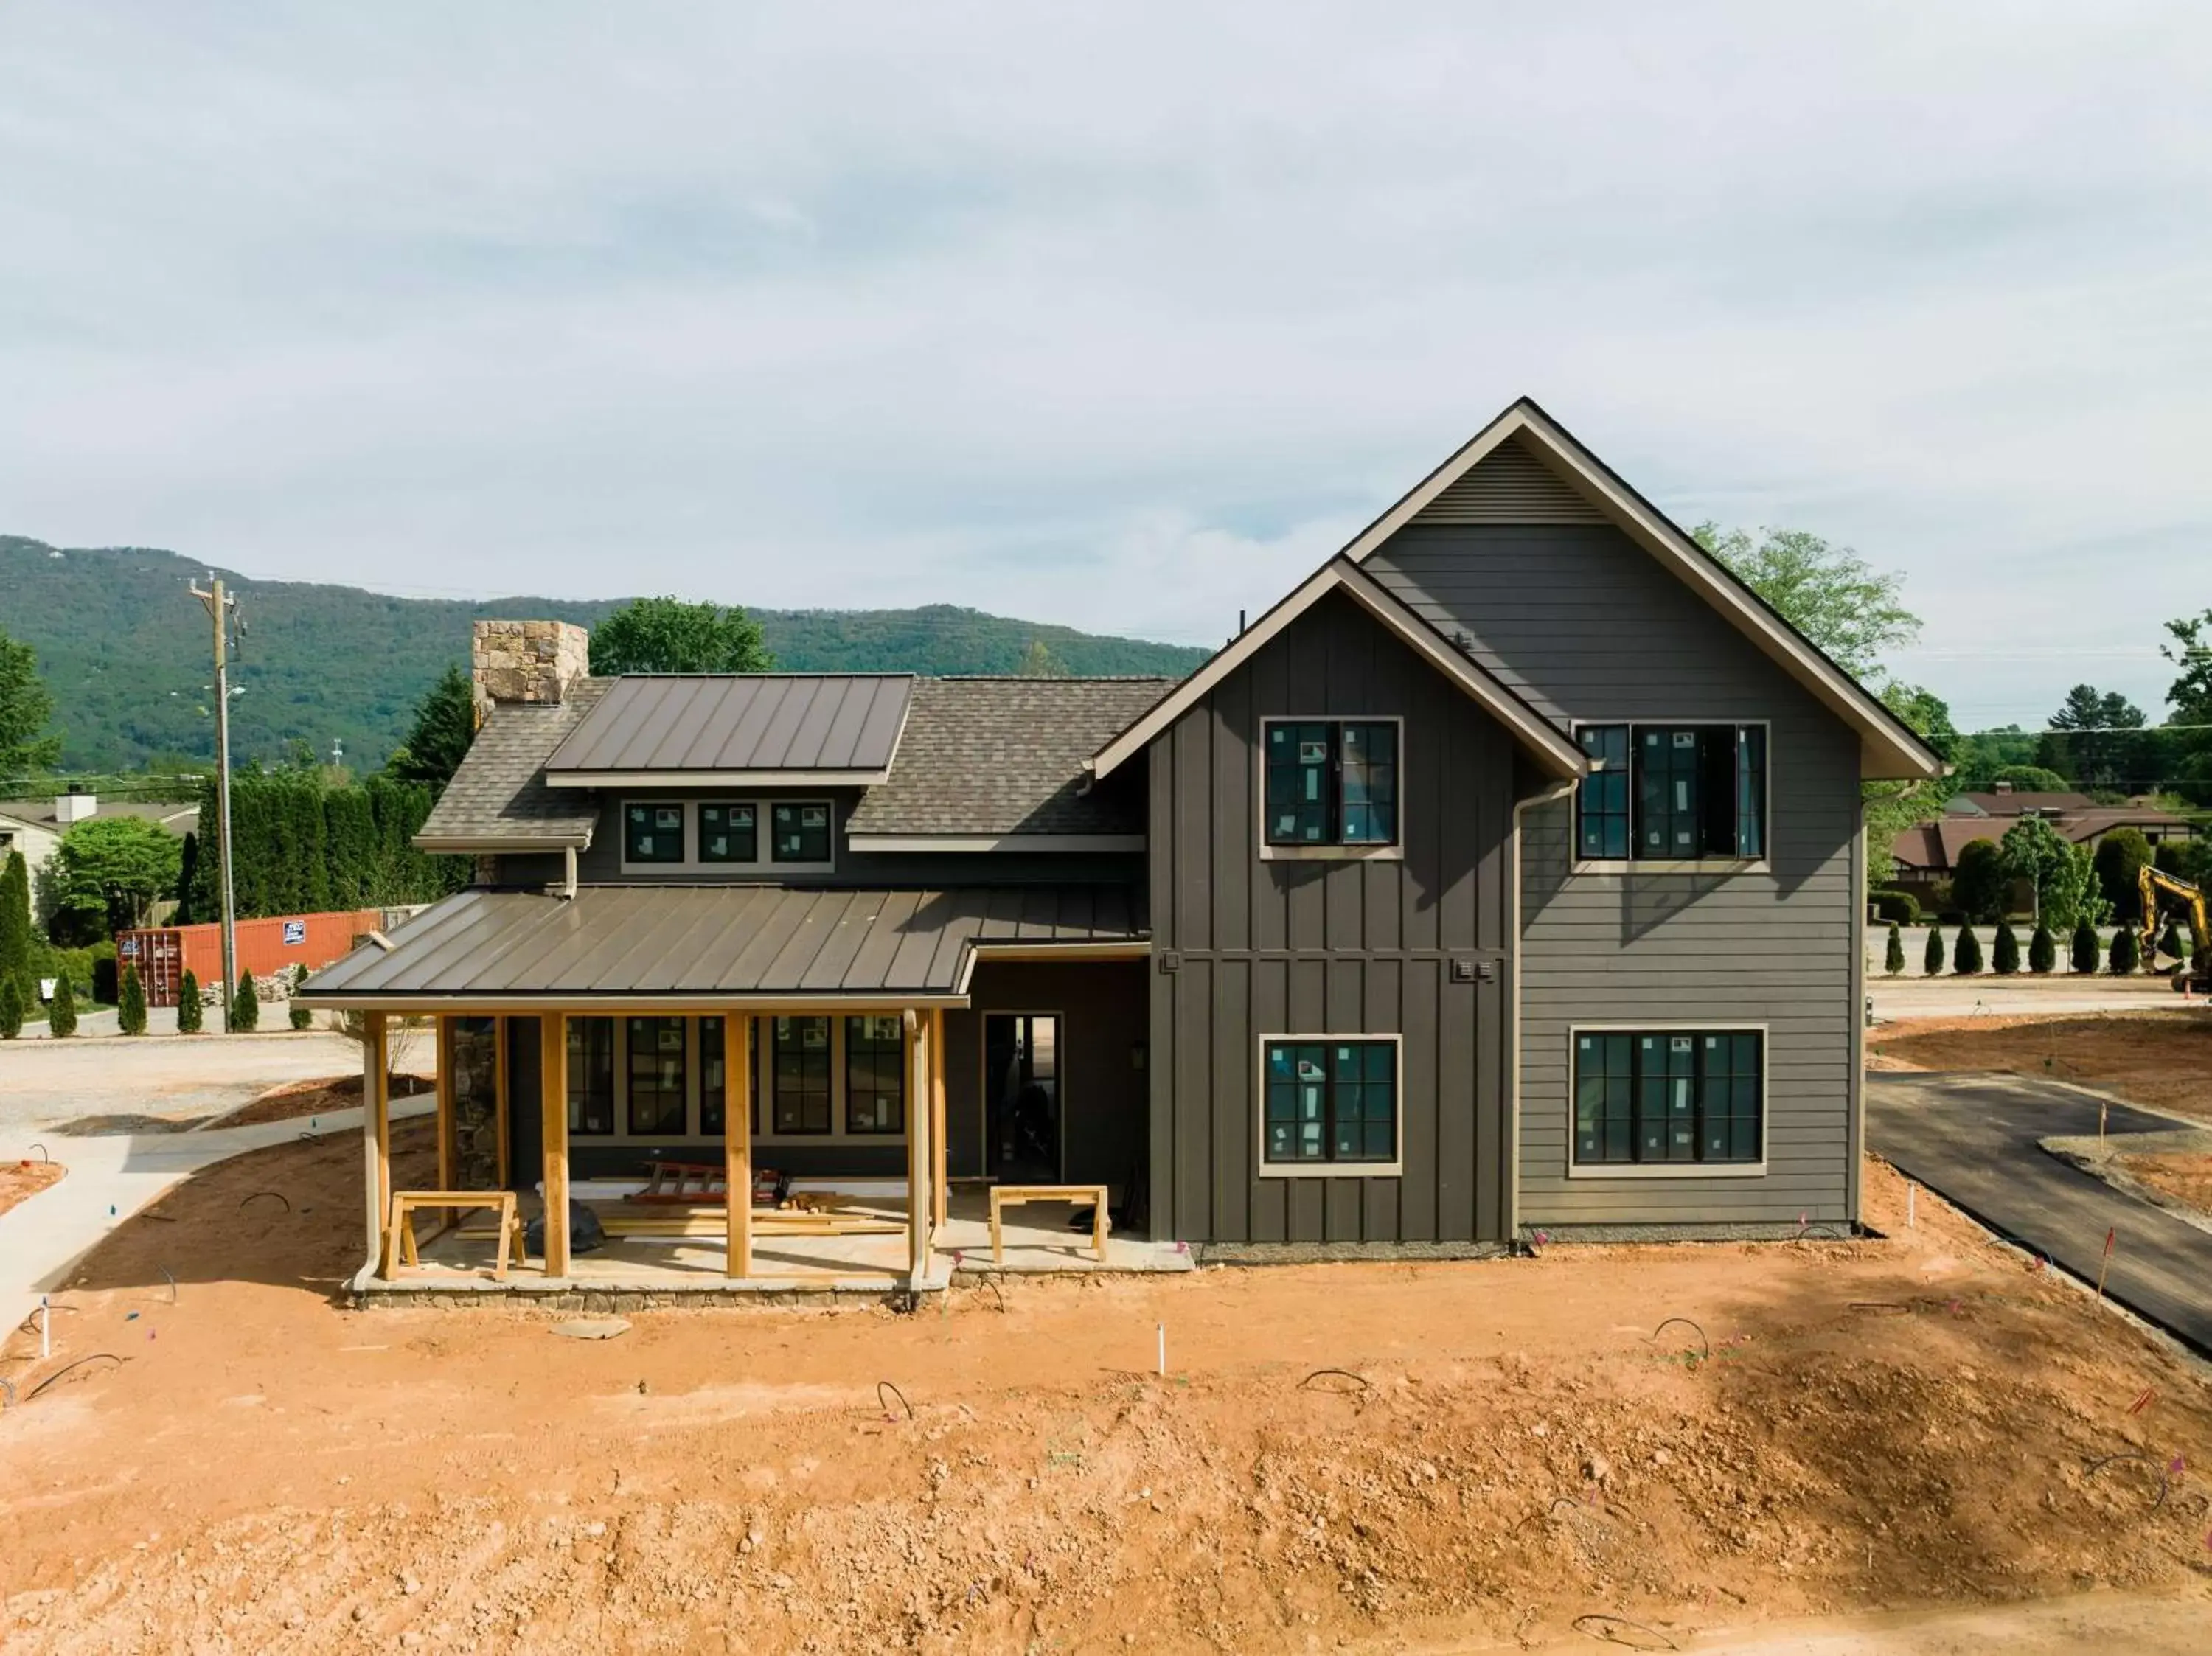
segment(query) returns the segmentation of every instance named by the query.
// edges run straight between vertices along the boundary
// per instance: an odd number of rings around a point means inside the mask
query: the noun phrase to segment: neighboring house
[[[1948,803],[1943,818],[1900,831],[1893,844],[1896,884],[1907,889],[1923,888],[1953,876],[1960,848],[1975,840],[2001,840],[2005,832],[2023,816],[2045,817],[2069,841],[2094,846],[2106,833],[2121,827],[2136,828],[2152,843],[2191,837],[2194,828],[2186,819],[2143,799],[2117,805],[2100,805],[2086,792],[2017,791],[2000,783],[1993,792],[1960,793]]]
[[[68,828],[79,821],[133,816],[158,824],[180,838],[196,831],[198,810],[197,804],[102,802],[96,794],[74,791],[45,799],[0,800],[0,862],[12,851],[23,853],[30,874],[34,913],[45,913],[46,868]]]
[[[906,1180],[918,1282],[949,1180],[1108,1183],[1128,1227],[1222,1253],[1499,1246],[1528,1235],[1768,1234],[1860,1214],[1861,779],[1932,777],[1942,764],[1917,737],[1531,402],[1517,402],[1186,681],[948,679],[832,675],[588,679],[576,628],[480,631],[477,666],[489,717],[417,843],[479,858],[479,882],[315,978],[313,1004],[444,1018],[455,1053],[449,1178],[566,1192],[570,1177],[632,1175],[655,1156]]]

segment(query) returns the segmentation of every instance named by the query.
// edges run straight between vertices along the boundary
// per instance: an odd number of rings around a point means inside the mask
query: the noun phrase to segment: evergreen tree
[[[2017,937],[2008,922],[1999,922],[1994,941],[1992,966],[1998,975],[2014,975],[2019,972],[2021,964],[2021,950]]]
[[[2038,974],[2048,974],[2055,969],[2057,961],[2055,939],[2049,925],[2039,923],[2032,934],[2028,952],[2028,963],[2031,973]]]
[[[258,1028],[258,1001],[252,974],[248,971],[241,973],[231,1005],[227,1027],[230,1033],[252,1033]]]
[[[367,905],[374,877],[375,854],[374,823],[367,792],[356,786],[328,790],[323,799],[331,907],[345,911]]]
[[[2133,928],[2124,923],[2116,928],[2109,948],[2108,959],[2109,971],[2114,975],[2129,975],[2136,972],[2140,964],[2138,939]]]
[[[307,968],[302,966],[294,969],[291,976],[287,1005],[289,1020],[291,1028],[295,1030],[306,1030],[313,1025],[313,1013],[300,1003],[299,998],[304,990],[308,975]]]
[[[143,987],[135,963],[125,963],[123,968],[118,993],[118,1028],[125,1035],[142,1035],[146,1033],[148,1022],[146,1004]]]
[[[33,933],[27,866],[21,852],[10,852],[0,869],[0,978],[15,980],[23,1008],[35,1007],[38,1003],[32,960]]]
[[[204,1026],[204,1007],[201,986],[196,976],[189,968],[182,974],[179,993],[178,1027],[179,1034],[200,1033]]]
[[[2094,927],[2086,917],[2077,923],[2071,939],[2069,952],[2069,965],[2073,973],[2083,974],[2094,974],[2097,969],[2100,951]]]
[[[1906,963],[1899,923],[1893,920],[1889,923],[1885,955],[1885,971],[1887,975],[1895,976],[1904,973]]]
[[[2185,957],[2186,946],[2177,922],[2170,918],[2158,941],[2158,949],[2162,954],[2179,961]]]
[[[15,1040],[20,1034],[24,1019],[24,1008],[18,979],[11,975],[0,975],[0,1040]]]
[[[441,793],[471,745],[476,730],[473,682],[469,673],[457,664],[449,664],[442,675],[416,705],[413,723],[403,743],[386,761],[386,770],[400,779],[426,784],[436,793]]]
[[[57,975],[55,991],[48,1007],[48,1027],[50,1034],[56,1039],[73,1035],[77,1025],[77,1016],[70,973],[65,966]]]
[[[1978,935],[1971,925],[1960,925],[1953,955],[1954,971],[1961,975],[1975,975],[1983,970],[1984,959]]]
[[[183,838],[182,854],[175,896],[178,907],[172,923],[179,925],[197,923],[192,906],[193,891],[198,879],[198,870],[200,840],[197,832],[187,832]]]
[[[1945,959],[1945,948],[1940,925],[1931,925],[1928,932],[1923,952],[1923,974],[1930,977],[1940,975],[1943,969]]]

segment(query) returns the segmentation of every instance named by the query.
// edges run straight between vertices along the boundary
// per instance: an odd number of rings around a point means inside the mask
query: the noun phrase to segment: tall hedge
[[[1923,953],[1923,973],[1929,977],[1938,976],[1942,973],[1945,962],[1944,943],[1940,925],[1931,925],[1928,931]]]
[[[1992,967],[1996,974],[2010,976],[2018,974],[2021,965],[2021,950],[2018,938],[2008,922],[2000,922],[1997,927],[1993,945]]]
[[[235,771],[232,782],[233,886],[240,919],[432,901],[468,883],[468,859],[422,854],[410,844],[435,801],[428,786],[374,775],[362,784],[330,788],[316,771]],[[213,842],[218,806],[212,777],[203,785],[201,807],[204,843],[195,847],[182,897],[183,912],[194,922],[211,921],[220,917],[220,863]]]
[[[1884,961],[1884,969],[1887,975],[1895,976],[1903,973],[1907,963],[1901,939],[1900,929],[1897,921],[1892,920],[1888,925]]]
[[[2095,929],[2085,917],[2076,924],[2069,945],[2069,965],[2074,973],[2082,974],[2094,974],[2098,968],[2100,953]]]
[[[1960,928],[1953,955],[1954,970],[1960,975],[1973,975],[1982,972],[1984,958],[1977,933],[1970,924]]]

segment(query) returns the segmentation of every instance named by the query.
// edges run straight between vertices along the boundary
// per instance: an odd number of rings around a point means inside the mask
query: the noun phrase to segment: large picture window
[[[1397,1042],[1393,1039],[1270,1038],[1263,1042],[1262,1159],[1267,1167],[1291,1168],[1347,1163],[1389,1164],[1397,1162]]]
[[[895,1015],[846,1017],[846,1129],[849,1134],[902,1134],[905,1129],[905,1053],[902,1019]]]
[[[627,1109],[629,1135],[639,1137],[684,1136],[687,1124],[685,1020],[677,1016],[629,1018],[626,1045]]]
[[[1574,1037],[1574,1160],[1580,1166],[1759,1163],[1762,1156],[1763,1036],[1757,1031],[1578,1031]]]
[[[1577,737],[1592,767],[1577,792],[1577,849],[1583,861],[1642,861],[1755,860],[1766,856],[1766,728],[1761,725],[1583,725]]]
[[[1395,846],[1399,840],[1399,728],[1395,720],[1267,720],[1263,731],[1265,843],[1275,846],[1333,846],[1360,847]]]
[[[573,1136],[611,1136],[615,1131],[615,1019],[605,1017],[573,1017],[567,1023],[568,1104],[568,1130]]]
[[[824,1016],[773,1018],[771,1040],[772,1098],[772,1131],[778,1135],[830,1135],[833,1130],[830,1018]]]

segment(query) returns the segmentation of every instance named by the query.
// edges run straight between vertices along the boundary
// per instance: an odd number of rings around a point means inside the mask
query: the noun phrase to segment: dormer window
[[[823,864],[831,859],[831,807],[826,800],[775,804],[772,811],[772,858],[777,863]]]
[[[624,861],[633,864],[681,864],[687,860],[685,823],[687,808],[680,802],[629,802],[624,810]]]
[[[732,803],[703,803],[699,806],[700,860],[703,864],[752,864],[758,862],[757,807],[750,802]]]
[[[1263,721],[1264,845],[1272,848],[1341,847],[1358,851],[1397,846],[1399,840],[1399,720],[1383,719],[1269,719]]]
[[[697,875],[759,880],[834,871],[836,859],[834,802],[821,798],[781,801],[722,796],[688,800],[625,799],[620,804],[623,871],[632,875]]]

